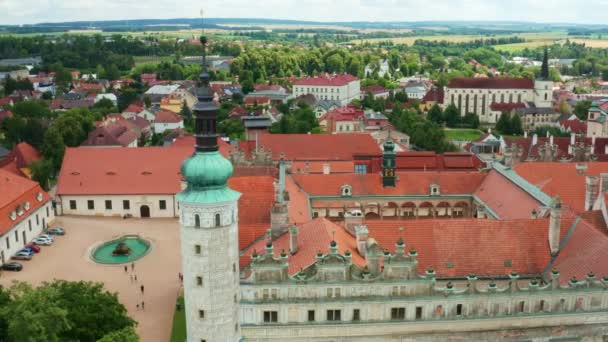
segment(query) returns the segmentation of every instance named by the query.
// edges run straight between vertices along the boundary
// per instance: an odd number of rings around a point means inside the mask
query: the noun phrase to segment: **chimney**
[[[528,136],[528,132],[526,131],[524,131],[524,138],[527,138]]]
[[[606,144],[604,148],[604,154],[608,154],[608,144]]]
[[[298,242],[297,238],[298,234],[298,229],[296,225],[293,226],[289,228],[290,248],[290,253],[291,255],[295,254],[298,250]]]
[[[549,233],[548,237],[550,250],[552,255],[556,255],[559,251],[560,236],[561,218],[561,200],[557,195],[552,201],[550,210]]]
[[[575,145],[576,140],[576,136],[575,133],[571,133],[570,141],[570,145],[573,145],[571,146]]]
[[[584,211],[591,210],[599,194],[599,176],[586,176],[586,182],[585,205]]]
[[[367,242],[367,240],[369,233],[367,226],[363,225],[359,225],[354,227],[355,229],[355,234],[357,246],[357,249],[360,255],[365,256],[366,252]]]
[[[532,139],[532,146],[535,146],[538,142],[538,136],[535,132],[535,134],[533,134]]]
[[[271,207],[270,219],[271,223],[272,237],[275,239],[284,234],[287,230],[289,222],[287,194],[285,190],[285,175],[286,169],[284,160],[282,158],[279,162],[279,181],[275,183],[275,199],[272,209]]]
[[[550,145],[553,145],[554,143],[554,136],[552,135],[549,136],[549,141]]]
[[[325,174],[326,175],[331,173],[331,168],[329,163],[325,163],[324,165],[323,163],[323,174]]]
[[[383,251],[378,244],[376,240],[372,238],[368,238],[365,242],[365,259],[368,269],[372,275],[377,275],[382,271],[380,266],[383,255]]]
[[[579,175],[586,175],[587,169],[587,165],[582,163],[578,163],[580,164],[576,164],[575,169],[576,167],[576,173]]]
[[[548,130],[546,133],[546,137],[549,138],[550,137],[550,133]]]
[[[592,139],[592,147],[595,147],[596,141],[596,136],[593,136]],[[592,152],[594,153],[593,150]]]

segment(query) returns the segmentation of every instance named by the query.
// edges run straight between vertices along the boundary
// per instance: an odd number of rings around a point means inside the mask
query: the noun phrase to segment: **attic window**
[[[512,260],[505,260],[504,262],[504,266],[507,267],[511,267],[512,265]]]
[[[28,211],[30,208],[30,204],[29,202],[25,202],[23,206],[26,211]]]
[[[341,188],[341,196],[351,196],[352,194],[352,187],[349,185],[343,185]]]
[[[15,221],[17,217],[16,211],[11,211],[9,216],[11,220]]]
[[[147,176],[152,174],[152,172],[148,171],[144,171],[143,170],[142,175]]]
[[[75,171],[71,172],[71,175],[78,176],[76,175],[80,175],[80,173],[78,171]]]
[[[36,196],[37,201],[41,202],[43,198],[43,196],[41,192],[38,192]]]
[[[109,171],[105,173],[107,174],[106,175],[112,176],[117,174],[113,171]]]
[[[450,268],[450,269],[454,267],[454,265],[452,261],[447,261],[446,264],[446,268]]]
[[[439,185],[433,184],[430,187],[430,195],[435,196],[440,195],[440,189]]]

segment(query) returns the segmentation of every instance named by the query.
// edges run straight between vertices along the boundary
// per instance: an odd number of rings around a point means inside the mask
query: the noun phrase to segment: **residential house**
[[[390,75],[390,67],[387,59],[383,59],[385,60],[381,60],[376,64],[368,64],[365,68],[365,73],[366,77],[371,77],[377,70],[379,78],[380,77],[384,77],[388,74],[389,77]]]
[[[160,111],[156,112],[154,121],[153,122],[153,130],[155,134],[160,134],[168,130],[172,130],[180,128],[184,128],[183,119],[176,113],[171,111],[165,110]]]
[[[150,98],[151,103],[154,104],[160,105],[161,100],[165,97],[174,93],[180,88],[180,84],[172,84],[170,85],[154,85],[144,93],[144,96]]]
[[[89,133],[88,138],[80,145],[84,147],[137,147],[140,136],[135,131],[130,130],[128,126],[117,122],[106,125],[101,125]]]
[[[157,81],[157,75],[154,73],[144,73],[140,75],[141,83],[144,85],[149,85],[149,84]]]
[[[334,100],[339,101],[341,105],[348,105],[352,100],[360,98],[360,82],[358,78],[348,74],[323,74],[313,77],[308,77],[295,81],[293,85],[293,97],[310,94],[314,95],[316,99],[323,100]]]
[[[343,106],[345,107],[340,107],[326,113],[318,119],[320,128],[329,133],[351,133],[360,132],[364,129],[363,125],[364,111],[353,106]]]
[[[409,83],[404,87],[404,91],[409,99],[413,99],[422,100],[427,93],[429,88],[428,88],[426,83],[422,82],[418,82],[414,81]]]
[[[38,150],[26,142],[22,142],[15,145],[9,154],[0,160],[0,169],[7,171],[19,176],[31,178],[31,174],[30,165],[33,163],[42,159],[42,157]]]
[[[390,91],[382,86],[380,85],[373,85],[371,86],[362,87],[361,90],[361,95],[360,99],[363,100],[369,93],[375,99],[386,99],[390,96]]]

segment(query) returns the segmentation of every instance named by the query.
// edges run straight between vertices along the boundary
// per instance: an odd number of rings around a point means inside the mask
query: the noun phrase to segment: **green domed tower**
[[[396,183],[395,168],[396,164],[395,145],[389,132],[386,142],[383,145],[383,156],[382,175],[382,179],[383,187],[395,187]]]
[[[213,101],[212,93],[209,88],[209,76],[206,66],[206,51],[207,39],[202,36],[203,56],[202,72],[197,93],[198,103],[194,106],[196,146],[193,155],[182,163],[181,172],[187,184],[186,188],[177,196],[180,210],[180,229],[182,264],[187,332],[187,341],[239,341],[241,333],[239,317],[240,295],[238,232],[238,200],[241,194],[228,187],[227,182],[233,173],[233,165],[220,154],[217,142],[218,137],[216,133],[218,108]]]

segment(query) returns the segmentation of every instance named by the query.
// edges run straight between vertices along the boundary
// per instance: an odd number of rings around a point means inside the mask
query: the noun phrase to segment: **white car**
[[[43,234],[37,237],[41,239],[50,240],[52,242],[54,242],[54,237],[51,235],[45,234]]]
[[[51,240],[40,238],[36,238],[32,240],[32,243],[36,245],[41,245],[48,246],[52,245],[53,242]]]

